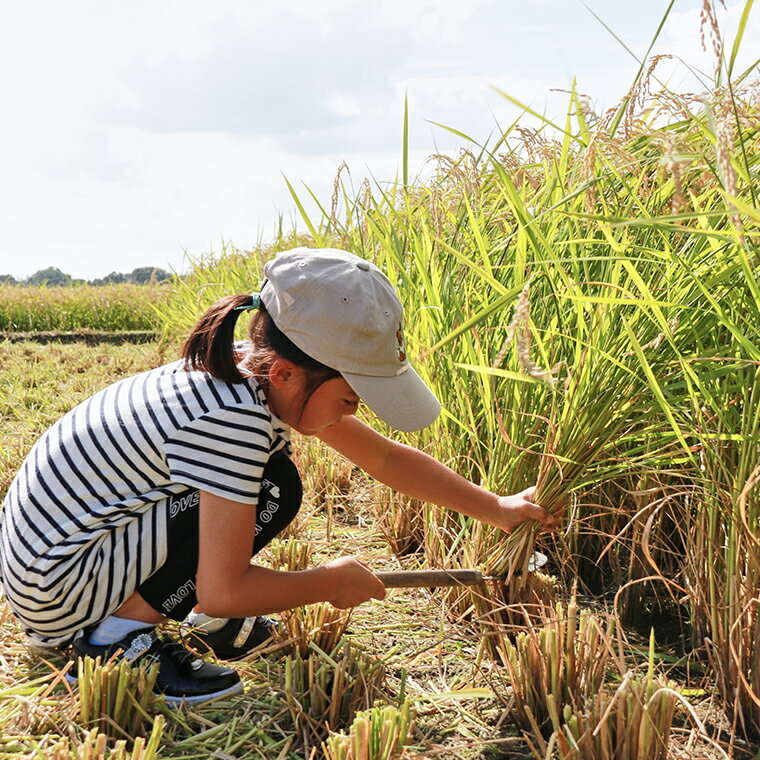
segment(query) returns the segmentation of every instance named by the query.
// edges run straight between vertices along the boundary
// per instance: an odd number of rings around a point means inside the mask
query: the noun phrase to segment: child
[[[37,441],[7,492],[0,522],[0,571],[8,603],[34,644],[51,647],[72,646],[72,657],[121,654],[134,662],[147,658],[160,662],[157,687],[170,702],[198,703],[243,690],[236,670],[199,659],[181,644],[154,631],[166,617],[198,625],[208,644],[221,658],[239,657],[269,635],[272,622],[261,616],[322,600],[345,609],[385,595],[384,585],[361,560],[347,556],[302,572],[280,572],[250,564],[250,559],[293,519],[301,503],[301,483],[291,459],[290,429],[319,438],[375,478],[412,497],[454,509],[507,531],[528,518],[552,528],[557,520],[531,501],[532,487],[514,496],[498,496],[464,479],[425,453],[382,436],[354,416],[361,401],[396,430],[413,431],[433,423],[441,405],[406,360],[401,305],[389,281],[373,264],[345,251],[299,249],[282,253],[266,264],[261,294],[229,296],[216,303],[201,318],[182,348],[182,360],[115,383],[71,410]],[[233,344],[234,323],[245,310],[254,310],[249,343]]]

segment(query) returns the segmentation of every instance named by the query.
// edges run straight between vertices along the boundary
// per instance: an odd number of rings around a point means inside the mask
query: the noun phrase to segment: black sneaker
[[[203,661],[179,643],[168,637],[157,635],[152,627],[136,631],[116,643],[102,646],[89,644],[87,631],[72,643],[72,659],[88,656],[93,658],[100,657],[103,662],[113,657],[124,658],[135,665],[149,665],[158,660],[159,668],[155,687],[157,692],[163,695],[169,704],[197,704],[238,693],[244,689],[236,670]],[[70,683],[76,683],[78,677],[70,672],[65,676]]]
[[[222,628],[214,631],[208,631],[201,627],[183,626],[183,635],[186,642],[203,653],[211,650],[221,659],[229,660],[239,658],[244,656],[257,647],[270,642],[279,624],[271,618],[263,616],[258,617],[232,618],[227,621]]]

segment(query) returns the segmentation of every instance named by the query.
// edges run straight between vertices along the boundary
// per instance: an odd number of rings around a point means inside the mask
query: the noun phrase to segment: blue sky
[[[0,89],[4,103],[0,132],[0,270],[20,278],[49,265],[88,279],[147,265],[184,270],[186,257],[220,250],[223,240],[244,248],[270,236],[279,212],[289,226],[294,214],[283,176],[328,202],[337,167],[345,160],[357,187],[364,176],[390,180],[399,169],[404,95],[409,97],[411,168],[423,172],[428,154],[455,151],[463,143],[433,123],[446,124],[482,141],[517,113],[495,87],[553,115],[563,113],[565,95],[551,90],[568,88],[574,78],[599,109],[613,105],[627,90],[639,65],[590,12],[599,15],[638,57],[643,56],[666,7],[665,0],[475,0],[293,0],[276,3],[253,0],[112,0],[40,1],[6,4],[0,15]],[[712,59],[702,51],[699,38],[699,0],[677,0],[655,51],[681,57],[657,70],[673,89],[699,90],[701,86],[690,69],[709,73]],[[746,34],[739,69],[760,57],[760,22],[754,11]],[[720,20],[730,41],[745,2],[728,2]]]

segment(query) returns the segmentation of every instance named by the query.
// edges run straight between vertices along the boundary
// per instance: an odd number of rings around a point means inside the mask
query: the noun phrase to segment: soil
[[[89,345],[106,344],[121,344],[125,343],[142,344],[157,340],[157,333],[150,331],[131,331],[125,332],[85,330],[77,331],[46,331],[24,332],[5,332],[0,334],[5,340],[14,343],[29,341],[45,344],[52,343],[72,343],[83,342]]]

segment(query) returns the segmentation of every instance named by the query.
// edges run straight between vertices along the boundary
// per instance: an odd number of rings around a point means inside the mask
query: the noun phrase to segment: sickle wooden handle
[[[434,587],[448,587],[460,585],[477,585],[483,582],[483,576],[480,571],[473,569],[460,569],[444,570],[385,571],[379,571],[374,573],[387,588]]]

